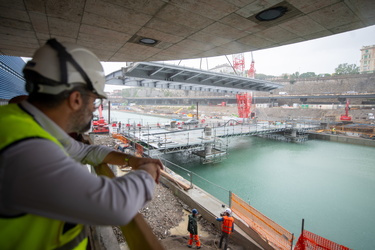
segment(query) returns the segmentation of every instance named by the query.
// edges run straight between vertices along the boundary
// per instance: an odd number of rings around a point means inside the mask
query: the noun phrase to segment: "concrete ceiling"
[[[208,57],[222,55],[226,55],[269,48],[299,42],[357,29],[375,24],[375,0],[369,0],[236,0],[0,0],[0,27],[1,31],[0,54],[18,56],[31,57],[34,51],[48,39],[54,37],[61,41],[75,43],[85,46],[97,54],[101,61],[126,61],[130,62],[145,61],[158,61]],[[260,22],[254,16],[265,9],[279,6],[287,7],[287,12],[281,17],[272,21]],[[152,38],[158,41],[154,46],[138,44],[140,38]]]

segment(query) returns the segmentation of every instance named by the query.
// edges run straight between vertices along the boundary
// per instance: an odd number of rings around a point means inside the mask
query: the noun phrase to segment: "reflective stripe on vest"
[[[65,222],[31,214],[25,214],[20,216],[10,218],[0,217],[0,249],[4,250],[11,249],[34,249],[43,250],[56,249],[60,250],[71,249],[86,249],[87,243],[86,233],[83,225],[76,225],[69,229],[64,229]],[[4,149],[16,142],[29,138],[44,138],[54,142],[58,145],[65,151],[57,139],[44,130],[32,117],[24,111],[16,104],[0,106],[0,157]],[[11,167],[13,166],[0,166],[2,168]]]
[[[228,234],[231,234],[233,230],[233,225],[234,219],[233,217],[223,216],[223,220],[224,219],[222,223],[222,232],[224,232]]]

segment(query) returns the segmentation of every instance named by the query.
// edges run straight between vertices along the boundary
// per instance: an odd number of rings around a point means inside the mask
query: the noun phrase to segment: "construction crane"
[[[179,109],[174,112],[174,114],[176,114],[180,112],[183,108],[183,107]]]
[[[92,123],[92,133],[97,134],[105,134],[109,133],[109,129],[108,124],[104,118],[102,113],[103,105],[102,103],[98,108],[99,116],[94,116]]]
[[[238,53],[240,54],[236,54],[232,55],[233,63],[233,68],[235,69],[242,74],[245,68],[245,63],[244,54],[242,53]]]
[[[251,63],[249,71],[248,69],[247,75],[248,77],[254,79],[255,77],[255,64],[254,66],[255,62],[254,61],[252,51],[251,54]]]
[[[349,111],[349,106],[350,102],[349,99],[347,99],[346,104],[345,111],[345,115],[341,115],[340,118],[341,121],[351,121],[351,118],[348,113]]]
[[[237,94],[236,97],[237,101],[238,113],[240,118],[249,118],[251,110],[252,98],[252,93],[244,93],[240,94]]]

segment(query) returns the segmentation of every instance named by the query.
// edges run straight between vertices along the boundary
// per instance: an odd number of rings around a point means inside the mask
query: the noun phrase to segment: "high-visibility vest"
[[[233,228],[234,218],[232,217],[227,216],[223,216],[222,228],[222,232],[229,234],[231,234],[233,230]]]
[[[71,249],[81,250],[86,249],[87,243],[87,239],[85,229],[83,225],[75,224],[70,224],[62,221],[25,213],[17,216],[7,217],[0,214],[0,249],[4,250],[13,249],[43,250],[54,249],[60,250]],[[0,156],[6,148],[17,142],[30,138],[44,138],[52,141],[58,145],[65,151],[57,139],[42,128],[33,118],[33,117],[24,111],[16,104],[8,104],[10,105],[0,106]]]

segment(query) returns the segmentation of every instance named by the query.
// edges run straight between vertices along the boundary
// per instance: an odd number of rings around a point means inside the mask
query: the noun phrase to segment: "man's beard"
[[[89,131],[91,127],[92,119],[92,117],[89,122],[83,127],[82,127],[81,131],[78,131],[78,133],[83,133]]]
[[[91,123],[93,118],[93,114],[90,112],[89,112],[87,108],[82,108],[82,109],[78,111],[73,115],[72,122],[71,132],[83,133],[87,131],[91,128]],[[90,117],[90,118],[87,122],[87,118]]]

